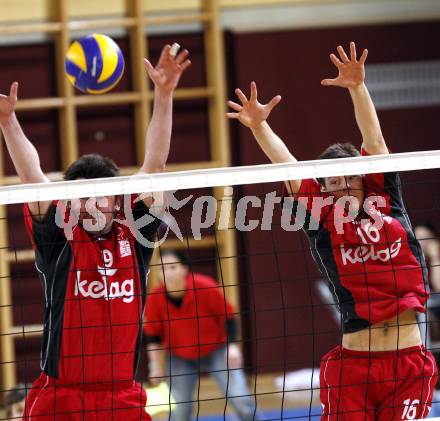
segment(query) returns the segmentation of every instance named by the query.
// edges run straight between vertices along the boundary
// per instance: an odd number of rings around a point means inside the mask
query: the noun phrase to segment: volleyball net
[[[399,173],[404,204],[404,220],[411,223],[426,259],[417,255],[432,293],[417,321],[424,345],[436,357],[440,349],[440,240],[438,236],[440,196],[440,150],[270,165],[208,169],[169,173],[0,187],[0,249],[1,277],[0,318],[2,402],[17,383],[30,385],[42,370],[64,376],[70,387],[86,387],[88,383],[117,383],[129,379],[133,361],[139,361],[136,377],[148,391],[147,412],[162,420],[184,407],[201,420],[225,420],[233,411],[260,419],[320,419],[320,360],[329,350],[341,344],[341,331],[345,322],[334,286],[319,269],[319,254],[313,253],[313,241],[304,234],[315,222],[318,233],[325,221],[314,219],[315,210],[304,202],[286,200],[285,180],[323,179],[327,177]],[[398,263],[403,251],[417,254],[408,237],[382,241],[377,245],[368,245],[368,239],[375,240],[374,216],[364,207],[367,219],[357,237],[330,245],[330,255],[338,253],[341,267],[357,264],[365,271],[356,275],[362,282],[360,296],[367,297],[354,312],[371,315],[377,305],[369,294],[369,262],[377,262],[376,272],[393,272],[394,283],[384,287],[397,297],[394,306],[399,309],[401,271],[409,270]],[[420,398],[407,396],[402,402],[390,399],[397,419],[415,419],[427,405],[426,390],[420,390]],[[40,220],[43,229],[36,228],[35,213],[23,203],[52,202],[53,210],[46,214],[54,221]],[[358,215],[346,210],[351,200],[347,200],[334,224],[357,223]],[[384,393],[402,381],[400,371],[393,377],[379,380]],[[364,391],[366,406],[377,384],[367,375]],[[345,414],[355,410],[342,404],[329,412]],[[107,211],[114,218],[110,231],[105,229]],[[140,347],[137,334],[140,325],[146,337]],[[140,312],[144,299],[144,285],[147,293],[145,315]],[[142,211],[143,202],[152,203],[149,214]],[[374,282],[387,282],[387,276],[375,275]],[[421,389],[436,387],[427,378]],[[413,376],[428,377],[423,368]],[[94,410],[83,406],[85,417]],[[375,192],[376,202],[380,206],[380,192]],[[92,343],[98,336],[104,339],[97,345]],[[101,258],[98,263],[93,257],[96,252]],[[109,410],[124,410],[113,405]],[[33,245],[28,231],[33,231]],[[437,405],[434,392],[433,411]],[[90,219],[80,217],[85,212]]]

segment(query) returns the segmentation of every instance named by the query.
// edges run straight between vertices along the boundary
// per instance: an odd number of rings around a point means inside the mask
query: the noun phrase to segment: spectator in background
[[[434,226],[428,222],[427,223],[416,226],[414,230],[416,237],[419,241],[425,258],[428,269],[429,285],[431,294],[427,304],[427,311],[425,319],[422,314],[419,319],[423,342],[427,348],[431,348],[431,340],[436,340],[440,339],[440,327],[439,323],[440,319],[440,242]]]
[[[242,366],[242,355],[239,346],[235,343],[237,327],[232,306],[228,303],[215,280],[205,275],[190,272],[188,258],[183,254],[174,250],[162,251],[162,258],[164,281],[147,296],[145,333],[147,337],[149,362],[149,376],[152,383],[157,384],[164,376],[164,359],[166,355],[171,394],[175,400],[176,405],[170,416],[170,421],[190,421],[192,412],[193,393],[201,372],[206,372],[213,376],[242,421],[258,420],[262,419],[256,409],[255,398],[250,396]]]
[[[429,222],[418,225],[414,229],[416,237],[419,241],[427,262],[429,269],[429,277],[430,285],[433,293],[440,292],[440,239],[436,230],[433,224]]]
[[[24,414],[25,402],[28,391],[33,386],[29,384],[20,383],[18,384],[10,390],[6,392],[5,398],[6,412],[6,419],[11,420],[21,420]]]
[[[425,347],[433,353],[438,365],[440,364],[440,350],[436,345],[440,340],[440,239],[436,229],[432,223],[428,222],[416,226],[414,230],[416,237],[419,241],[426,260],[429,273],[429,284],[431,292],[430,298],[428,299],[426,317],[423,313],[419,320],[422,337]],[[440,385],[437,381],[432,404],[432,409],[428,417],[431,418],[440,416]]]

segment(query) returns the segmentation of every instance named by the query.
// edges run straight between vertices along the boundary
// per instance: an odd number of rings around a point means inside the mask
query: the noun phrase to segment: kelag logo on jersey
[[[353,223],[356,227],[356,232],[358,239],[364,244],[356,246],[341,245],[340,251],[343,265],[366,262],[371,259],[373,261],[379,260],[382,262],[387,262],[398,255],[402,246],[402,241],[401,237],[392,242],[389,246],[378,250],[378,244],[384,244],[384,242],[381,238],[381,230],[374,225],[368,222],[362,226],[358,224]],[[383,215],[383,220],[390,225],[392,224],[392,218]]]
[[[101,298],[106,300],[122,298],[123,302],[128,303],[132,302],[134,298],[134,279],[128,279],[121,281],[116,280],[114,281],[109,281],[108,277],[114,277],[118,270],[110,267],[113,265],[113,256],[109,250],[103,250],[104,267],[98,266],[97,269],[97,273],[101,276],[102,280],[93,280],[81,279],[81,271],[77,269],[76,273],[75,290],[74,295],[76,296],[80,295],[86,298],[100,299]],[[86,272],[90,274],[90,270]]]
[[[398,255],[402,245],[400,237],[399,239],[392,243],[391,246],[383,249],[377,250],[373,244],[357,246],[358,247],[350,247],[346,249],[344,246],[341,246],[341,252],[342,262],[344,265],[357,263],[362,263],[367,261],[371,259],[374,261],[379,260],[383,262],[386,262]]]

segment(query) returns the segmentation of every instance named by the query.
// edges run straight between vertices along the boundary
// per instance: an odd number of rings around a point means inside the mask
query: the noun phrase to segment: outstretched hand
[[[18,82],[14,82],[11,84],[9,96],[4,95],[0,94],[0,124],[4,124],[11,117],[14,112],[17,101]]]
[[[159,60],[155,68],[148,59],[144,59],[145,66],[150,78],[157,89],[164,91],[173,91],[177,86],[183,72],[191,65],[191,61],[187,58],[190,53],[186,49],[176,55],[171,54],[171,45],[166,45],[162,50]]]
[[[244,93],[238,88],[234,91],[241,102],[241,105],[230,100],[227,103],[229,107],[236,111],[234,112],[229,112],[225,115],[231,119],[238,119],[242,124],[251,129],[256,127],[266,120],[272,110],[281,100],[280,94],[272,98],[267,104],[263,104],[258,101],[256,82],[251,82],[250,86],[251,92],[249,100]]]
[[[334,53],[330,54],[330,58],[331,60],[338,70],[339,73],[336,79],[325,79],[320,82],[324,86],[333,86],[347,88],[352,88],[362,84],[365,79],[365,67],[364,65],[368,54],[368,50],[364,49],[360,58],[357,61],[357,56],[355,42],[350,42],[350,57],[349,59],[342,46],[338,46],[337,50],[339,54],[339,59]]]

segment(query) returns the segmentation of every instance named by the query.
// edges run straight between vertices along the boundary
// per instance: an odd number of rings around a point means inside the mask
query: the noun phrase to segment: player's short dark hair
[[[353,144],[346,142],[342,143],[336,143],[326,148],[318,157],[318,159],[329,159],[344,158],[360,156],[360,152],[358,150]],[[318,178],[318,182],[324,186],[324,178]]]
[[[161,251],[161,257],[170,256],[175,257],[177,261],[181,263],[183,265],[189,268],[191,263],[189,258],[187,254],[183,251],[175,249],[168,249]]]
[[[427,229],[432,232],[435,237],[438,237],[439,233],[435,225],[432,221],[428,220],[416,225],[416,227],[423,227]]]
[[[86,179],[103,178],[119,176],[119,169],[111,158],[104,157],[99,154],[88,154],[82,156],[77,160],[71,164],[64,174],[64,179],[67,180]]]

